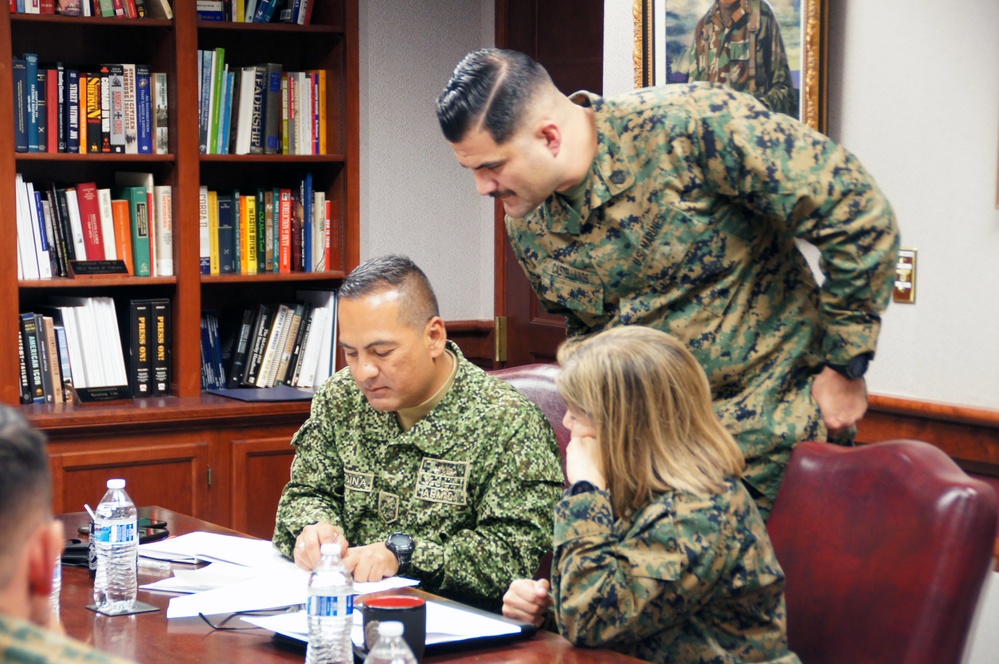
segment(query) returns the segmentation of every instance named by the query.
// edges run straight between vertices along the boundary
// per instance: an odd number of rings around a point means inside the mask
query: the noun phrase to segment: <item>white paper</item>
[[[165,592],[184,593],[191,593],[209,590],[249,579],[259,575],[258,571],[253,568],[229,563],[216,562],[199,569],[173,569],[173,577],[140,586],[141,589]]]
[[[188,534],[139,546],[139,556],[163,560],[194,563],[202,561],[213,561],[226,562],[254,568],[288,565],[295,566],[292,562],[280,554],[269,541],[197,531]]]

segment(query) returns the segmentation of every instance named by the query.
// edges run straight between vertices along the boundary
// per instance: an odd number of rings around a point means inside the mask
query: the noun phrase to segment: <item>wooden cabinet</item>
[[[174,19],[115,19],[11,14],[7,2],[0,7],[0,90],[13,90],[12,59],[24,53],[37,53],[40,62],[89,67],[103,63],[141,63],[168,74],[170,150],[166,155],[16,153],[12,96],[0,95],[0,231],[11,240],[16,237],[15,174],[22,173],[26,180],[74,185],[85,180],[111,187],[116,170],[153,172],[156,183],[172,186],[175,277],[17,280],[17,248],[13,240],[0,247],[0,386],[0,404],[19,405],[18,313],[48,303],[52,296],[112,296],[120,313],[132,298],[167,297],[172,304],[171,396],[100,405],[42,404],[19,406],[34,424],[50,435],[56,511],[76,511],[99,500],[107,477],[123,476],[137,504],[155,504],[268,537],[276,498],[287,477],[292,450],[286,444],[308,413],[308,402],[253,404],[201,394],[201,311],[208,308],[233,311],[262,302],[294,300],[296,290],[334,288],[358,261],[358,13],[356,0],[317,0],[310,25],[218,23],[198,20],[194,1],[174,0]],[[204,155],[199,152],[198,49],[226,48],[226,60],[236,67],[277,61],[286,70],[324,70],[327,82],[326,107],[327,152],[319,155]],[[209,276],[200,274],[199,187],[250,190],[265,186],[292,187],[308,171],[316,188],[332,201],[335,220],[331,272]]]

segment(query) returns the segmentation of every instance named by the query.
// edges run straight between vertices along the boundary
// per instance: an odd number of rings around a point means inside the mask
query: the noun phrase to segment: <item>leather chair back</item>
[[[987,484],[970,478],[940,449],[919,441],[893,441],[849,449],[825,443],[802,443],[794,450],[767,526],[779,561],[785,571],[789,645],[806,664],[878,663],[909,664],[959,664],[985,580],[992,569],[997,523],[996,492]]]

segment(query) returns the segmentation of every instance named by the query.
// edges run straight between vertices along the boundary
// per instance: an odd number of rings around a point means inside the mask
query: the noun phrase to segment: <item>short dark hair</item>
[[[342,283],[338,291],[338,297],[345,299],[356,299],[394,289],[399,290],[403,297],[403,304],[400,314],[403,323],[412,327],[421,328],[432,318],[440,315],[437,298],[427,276],[412,260],[405,256],[393,254],[372,258],[362,263],[351,272]]]
[[[459,142],[466,136],[473,123],[480,120],[496,144],[503,144],[514,134],[524,117],[527,105],[540,84],[551,81],[547,71],[531,57],[517,51],[489,48],[468,53],[457,65],[447,85],[437,99],[437,116],[445,137],[451,143]]]
[[[27,517],[32,509],[51,512],[52,499],[51,478],[48,462],[45,435],[31,425],[17,410],[7,406],[0,406],[0,532],[13,536],[17,531],[17,525]],[[5,551],[4,545],[0,544],[0,553]]]

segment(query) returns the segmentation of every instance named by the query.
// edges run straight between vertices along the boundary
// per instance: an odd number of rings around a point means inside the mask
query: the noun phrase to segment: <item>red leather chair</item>
[[[566,404],[557,391],[554,382],[559,370],[557,364],[544,364],[538,363],[496,370],[489,372],[494,376],[508,382],[540,408],[549,420],[554,430],[558,444],[564,472],[565,468],[565,451],[570,439],[570,432],[563,426],[562,421],[566,411]]]
[[[845,448],[823,443],[803,443],[794,450],[767,526],[779,561],[785,571],[789,645],[806,664],[956,664],[960,663],[983,585],[992,568],[997,519],[996,493],[988,484],[969,478],[946,454],[929,444],[916,441],[893,441],[855,448]]]

